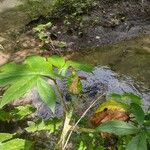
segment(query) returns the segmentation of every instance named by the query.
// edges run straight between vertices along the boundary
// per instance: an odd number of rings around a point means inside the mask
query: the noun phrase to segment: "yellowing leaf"
[[[70,92],[74,94],[79,94],[80,93],[82,89],[82,85],[80,80],[78,76],[73,76],[73,77],[70,82],[69,89]]]
[[[125,111],[125,112],[129,110],[129,106],[126,104],[122,104],[124,103],[117,102],[114,100],[109,100],[101,104],[100,105],[96,111],[96,113],[101,112],[105,109],[107,108],[109,110],[114,110]]]

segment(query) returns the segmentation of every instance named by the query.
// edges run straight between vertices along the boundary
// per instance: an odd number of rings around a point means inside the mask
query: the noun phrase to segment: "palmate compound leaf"
[[[32,89],[36,82],[37,76],[26,76],[28,77],[23,77],[19,80],[14,83],[7,89],[2,98],[0,102],[0,108],[1,108],[8,103],[20,98],[21,97],[25,95],[26,93]]]
[[[126,150],[147,150],[147,148],[146,135],[143,131],[142,133],[140,133],[136,136],[132,138],[132,139],[128,144],[126,148]]]
[[[52,111],[54,114],[56,102],[56,95],[54,90],[50,84],[49,84],[43,79],[39,77],[37,81],[37,89],[39,94],[41,98],[49,107]]]
[[[3,66],[0,67],[0,87],[1,87],[12,84],[14,82],[23,77],[28,76],[33,76],[37,75],[44,76],[56,79],[57,78],[61,78],[61,76],[53,72],[55,71],[52,70],[52,66],[46,59],[46,58],[38,56],[31,56],[27,58],[24,64],[14,64],[16,63],[7,64]]]
[[[125,135],[134,134],[139,132],[139,129],[131,124],[123,121],[115,120],[111,120],[113,121],[109,121],[102,124],[97,127],[96,130],[102,132],[112,133],[116,135],[121,136]]]

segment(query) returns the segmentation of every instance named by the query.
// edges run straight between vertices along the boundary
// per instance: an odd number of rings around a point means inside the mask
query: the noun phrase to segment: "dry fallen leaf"
[[[129,116],[127,112],[122,111],[115,109],[117,110],[110,110],[106,108],[104,111],[93,114],[92,118],[91,116],[91,121],[92,125],[97,126],[105,122],[112,120],[118,120],[125,121],[129,120]]]
[[[128,110],[126,105],[123,104],[115,101],[114,100],[111,100],[107,101],[101,104],[96,111],[92,116],[90,122],[91,120],[92,125],[96,127],[105,122],[113,120],[128,121],[129,119],[129,115],[127,110]],[[113,136],[113,134],[107,133],[101,133],[101,136],[104,138],[112,138]]]

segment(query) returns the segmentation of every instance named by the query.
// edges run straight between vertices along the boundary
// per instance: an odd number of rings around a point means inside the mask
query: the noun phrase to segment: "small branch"
[[[82,132],[91,133],[95,133],[97,131],[94,129],[88,128],[76,127],[73,131],[72,128],[69,130],[76,132]]]
[[[62,92],[61,92],[59,87],[56,81],[57,80],[53,80],[56,86],[58,93],[59,93],[61,102],[63,106],[65,113],[66,115],[67,113],[69,110],[69,109],[66,103],[65,102],[64,96],[63,96]]]

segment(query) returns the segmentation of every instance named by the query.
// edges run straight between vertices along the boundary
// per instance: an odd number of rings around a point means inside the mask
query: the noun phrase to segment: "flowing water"
[[[145,101],[145,105],[150,105],[150,35],[145,35],[138,38],[126,41],[111,45],[98,47],[94,49],[87,51],[76,52],[73,56],[74,59],[89,64],[91,64],[95,66],[94,73],[90,75],[87,75],[88,82],[86,83],[86,87],[94,87],[93,90],[97,90],[98,88],[100,91],[102,85],[104,86],[108,94],[115,92],[118,93],[128,92],[132,92],[142,97]]]

